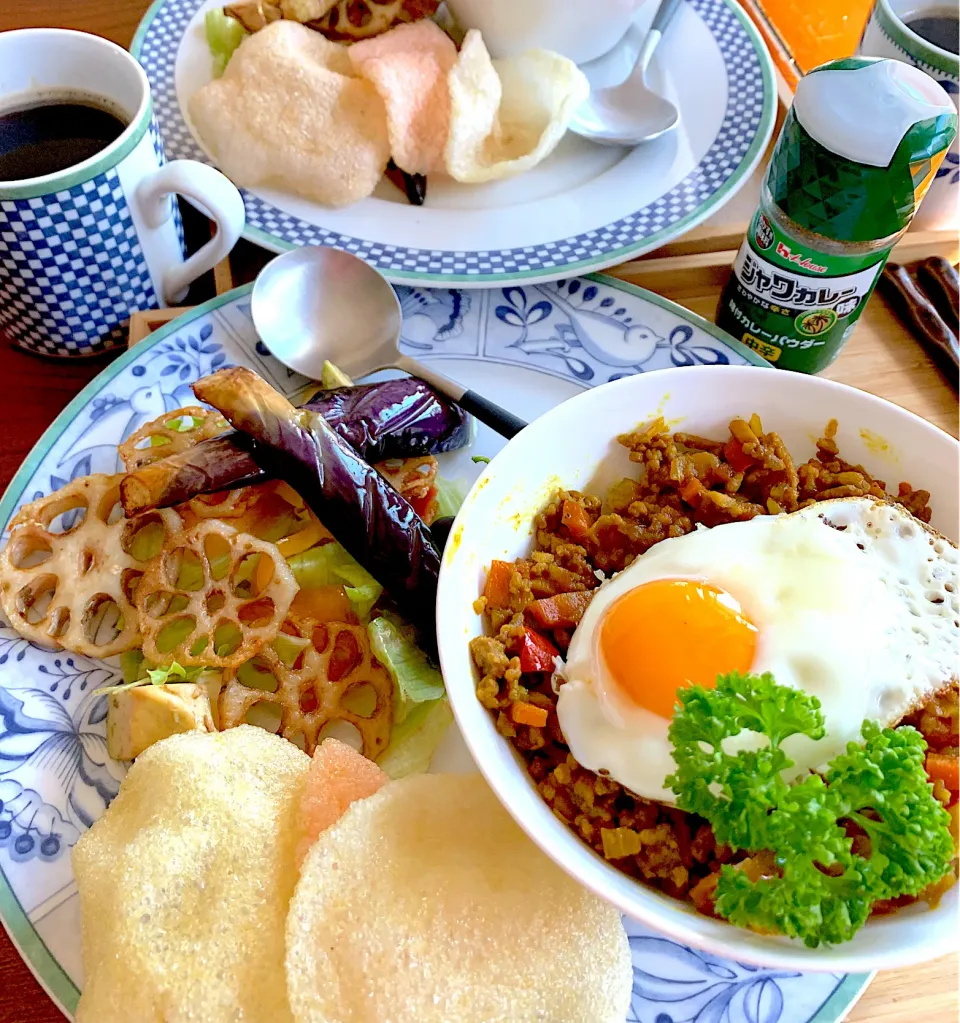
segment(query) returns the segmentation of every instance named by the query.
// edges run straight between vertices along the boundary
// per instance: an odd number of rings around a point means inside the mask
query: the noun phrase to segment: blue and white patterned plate
[[[426,205],[412,208],[393,186],[384,181],[372,197],[339,211],[261,187],[245,193],[248,238],[276,252],[305,243],[345,248],[374,264],[394,283],[471,287],[558,278],[610,266],[669,242],[715,212],[744,183],[763,153],[773,128],[777,100],[771,61],[759,34],[735,0],[686,0],[657,51],[653,72],[662,91],[679,105],[682,122],[674,132],[633,150],[597,146],[569,133],[545,163],[511,180],[483,185],[460,185],[441,176],[430,179]],[[131,48],[147,71],[169,158],[206,159],[185,114],[190,96],[211,79],[211,60],[203,34],[203,12],[223,0],[156,0],[142,21]],[[616,51],[584,68],[594,85],[616,82],[626,77],[657,4],[644,3],[636,24]]]
[[[103,661],[40,649],[22,639],[0,619],[0,919],[35,975],[68,1016],[72,1017],[82,984],[77,893],[70,866],[70,848],[115,797],[125,769],[107,757],[105,739],[106,699],[94,692],[119,678],[118,658]],[[700,318],[659,297],[610,278],[594,277],[484,291],[399,289],[404,313],[403,348],[426,361],[443,360],[444,371],[529,419],[584,388],[626,375],[668,366],[761,363],[758,357]],[[7,523],[19,505],[53,491],[77,476],[118,471],[117,445],[148,419],[194,401],[190,386],[195,379],[227,364],[248,364],[290,397],[302,392],[306,382],[276,363],[257,340],[249,314],[249,288],[240,289],[193,310],[162,328],[110,365],[64,410],[30,454],[0,502],[0,523]],[[747,966],[688,949],[628,922],[635,969],[634,996],[628,1023],[837,1023],[862,991],[869,977],[798,973]],[[481,425],[469,450],[441,456],[443,476],[469,484],[479,472],[472,455],[493,456],[504,441]],[[454,728],[436,756],[435,770],[463,770],[471,767],[464,743]]]

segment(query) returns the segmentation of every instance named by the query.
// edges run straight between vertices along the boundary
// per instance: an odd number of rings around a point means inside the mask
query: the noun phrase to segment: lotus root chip
[[[229,728],[256,718],[312,755],[329,727],[341,722],[357,730],[363,755],[372,761],[386,749],[393,725],[393,680],[372,654],[366,629],[360,625],[337,622],[322,623],[291,614],[283,624],[282,632],[304,647],[292,665],[286,665],[272,645],[263,648],[247,672],[227,671],[219,700],[220,727]],[[258,689],[244,683],[252,678],[264,687]]]
[[[200,406],[188,406],[167,413],[144,424],[120,445],[118,449],[126,469],[130,472],[166,457],[181,453],[203,440],[218,436],[229,429],[229,425],[220,413]]]
[[[0,555],[0,602],[11,625],[26,639],[38,644],[92,657],[106,657],[134,648],[140,643],[139,623],[134,601],[140,583],[166,538],[179,532],[181,521],[175,512],[166,508],[125,520],[120,513],[119,486],[122,475],[99,474],[75,479],[56,492],[23,506],[12,520],[9,541]],[[152,546],[138,541],[151,533],[154,539]]]
[[[349,43],[358,40],[371,38],[385,32],[395,24],[409,23],[434,14],[439,6],[439,0],[338,0],[323,17],[311,23],[312,27],[330,39]]]
[[[235,530],[224,522],[209,520],[171,537],[147,572],[138,590],[137,605],[145,657],[158,664],[175,660],[182,665],[235,668],[255,655],[262,647],[274,639],[299,588],[292,573],[276,546]]]

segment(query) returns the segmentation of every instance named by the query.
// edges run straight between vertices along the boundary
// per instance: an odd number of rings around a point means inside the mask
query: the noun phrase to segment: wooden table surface
[[[847,349],[825,375],[872,392],[900,404],[956,436],[958,431],[958,402],[948,383],[894,318],[880,297],[872,298]],[[0,378],[4,385],[4,404],[0,425],[0,492],[4,488],[37,439],[67,402],[108,363],[110,357],[65,364],[38,359],[0,341]],[[958,974],[955,956],[923,966],[879,975],[847,1018],[850,1023],[958,1023]],[[77,28],[102,34],[126,47],[147,4],[142,0],[34,0],[28,5],[0,4],[0,30],[41,25]],[[63,1018],[30,974],[4,932],[0,929],[0,1023],[55,1023]],[[657,276],[657,290],[712,321],[718,287],[692,288],[685,284],[674,287]],[[650,285],[641,260],[617,273],[637,283]]]

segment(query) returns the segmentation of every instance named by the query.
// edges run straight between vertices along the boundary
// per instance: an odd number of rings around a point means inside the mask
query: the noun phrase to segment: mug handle
[[[169,197],[173,194],[182,194],[202,208],[216,224],[216,231],[212,238],[184,262],[169,266],[162,271],[163,300],[170,306],[184,299],[189,285],[228,255],[240,237],[245,223],[245,212],[242,198],[238,190],[223,174],[211,167],[194,160],[176,160],[166,164],[144,179],[136,189],[136,199],[144,222],[151,229],[159,228],[170,218],[172,211]]]

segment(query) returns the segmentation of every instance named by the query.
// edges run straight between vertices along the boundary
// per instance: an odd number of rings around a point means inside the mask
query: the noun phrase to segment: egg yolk
[[[649,581],[619,598],[606,613],[600,631],[599,645],[606,669],[619,689],[635,703],[664,718],[672,718],[679,688],[693,685],[714,688],[718,674],[749,671],[753,663],[758,629],[743,613],[737,600],[725,591],[701,581],[676,579]]]

